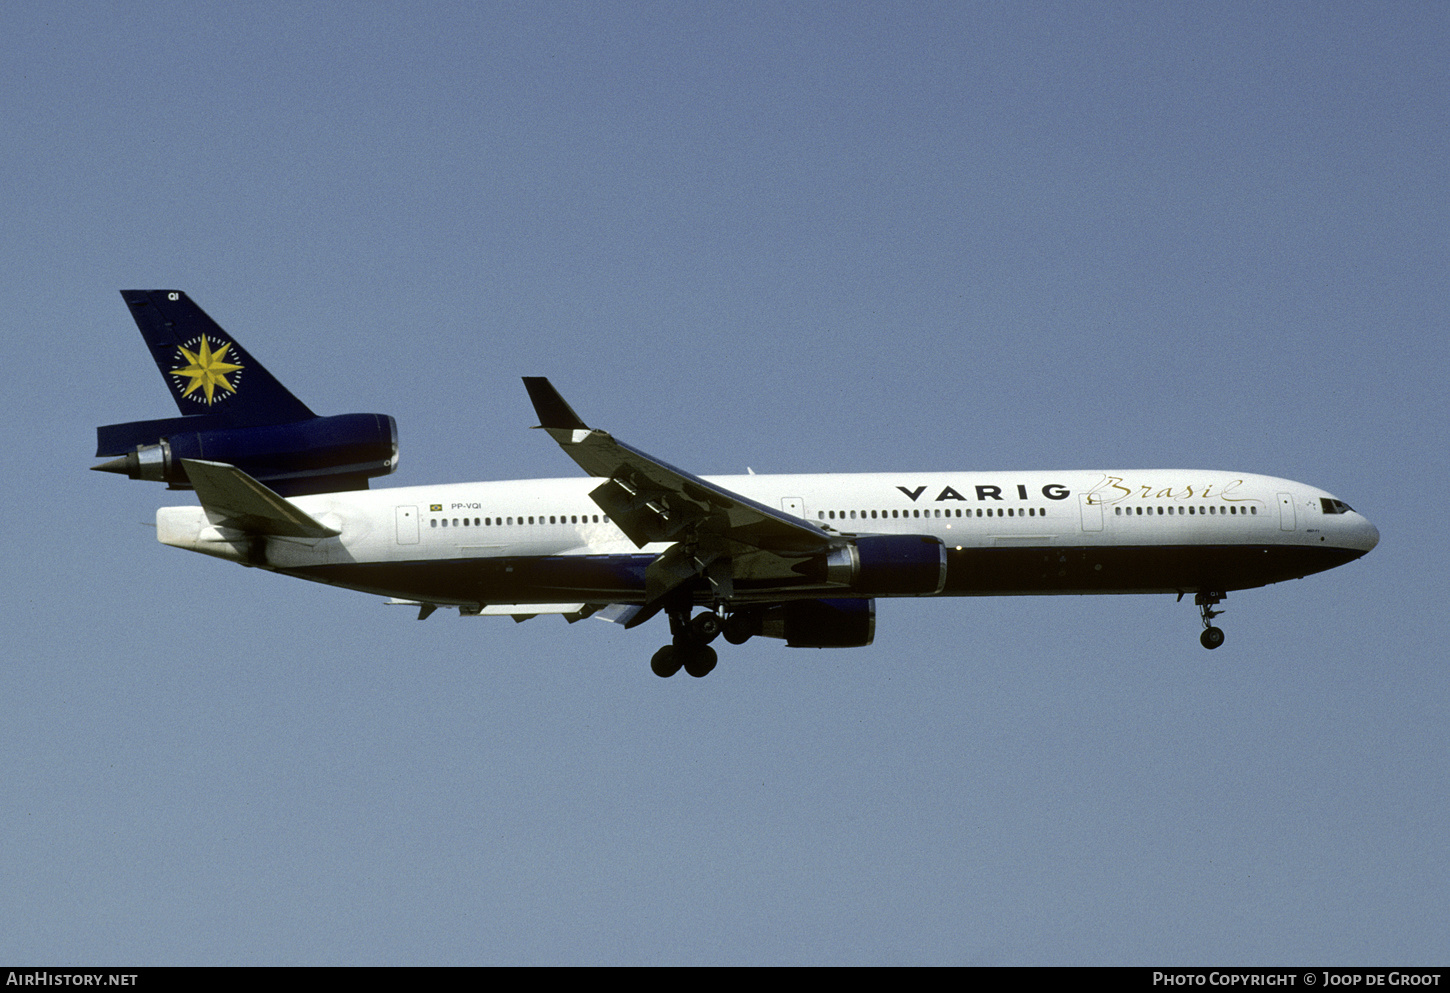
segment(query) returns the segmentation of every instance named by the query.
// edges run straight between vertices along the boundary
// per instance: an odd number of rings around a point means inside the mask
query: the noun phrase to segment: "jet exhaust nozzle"
[[[120,457],[100,465],[91,467],[92,471],[104,471],[125,475],[130,478],[154,481],[165,481],[171,464],[171,455],[170,446],[165,439],[158,444],[142,445]]]

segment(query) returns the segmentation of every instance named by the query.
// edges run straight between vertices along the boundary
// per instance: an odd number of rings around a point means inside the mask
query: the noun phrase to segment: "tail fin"
[[[397,464],[397,428],[393,417],[379,414],[346,414],[320,418],[281,384],[182,292],[175,290],[127,290],[123,296],[183,416],[97,427],[97,457],[114,457],[95,469],[139,479],[166,482],[173,488],[190,488],[193,484],[184,467],[186,460],[227,464],[285,496],[368,488],[368,479],[393,472]]]
[[[286,423],[310,419],[317,416],[279,382],[183,292],[172,290],[125,290],[121,293],[182,415],[207,415],[216,427],[240,427]]]

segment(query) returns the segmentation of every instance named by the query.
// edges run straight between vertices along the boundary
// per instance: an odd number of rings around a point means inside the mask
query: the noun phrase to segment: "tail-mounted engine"
[[[182,417],[107,425],[97,429],[97,456],[113,460],[93,468],[141,479],[168,483],[172,488],[193,488],[182,463],[183,459],[230,464],[283,496],[367,489],[369,478],[394,472],[397,464],[397,428],[393,417],[379,414],[349,414],[319,417],[290,391],[181,290],[126,290],[121,293]]]
[[[278,424],[206,429],[205,416],[134,422],[98,428],[98,456],[120,456],[94,469],[126,475],[130,478],[166,482],[173,488],[191,488],[180,460],[189,459],[228,463],[286,496],[367,488],[369,478],[392,473],[397,467],[398,446],[396,421],[390,416],[378,414],[346,414]]]

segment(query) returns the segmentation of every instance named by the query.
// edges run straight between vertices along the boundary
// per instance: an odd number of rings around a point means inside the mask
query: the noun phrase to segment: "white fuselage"
[[[1166,469],[1111,471],[818,474],[705,477],[710,482],[842,536],[873,534],[919,534],[939,537],[949,550],[949,574],[943,595],[1224,590],[1256,586],[1327,569],[1366,553],[1379,541],[1375,526],[1322,490],[1276,477],[1205,470]],[[562,598],[636,602],[643,589],[628,568],[603,584],[597,576],[572,584],[563,558],[638,564],[662,553],[667,543],[637,548],[589,498],[601,479],[566,478],[431,485],[299,496],[291,502],[340,535],[319,539],[269,537],[263,544],[213,522],[201,507],[168,507],[157,511],[158,537],[164,543],[320,581],[398,597],[459,604],[553,602]],[[513,566],[484,580],[466,569],[471,562],[482,569],[494,560],[522,564],[549,559],[548,579],[510,583]]]

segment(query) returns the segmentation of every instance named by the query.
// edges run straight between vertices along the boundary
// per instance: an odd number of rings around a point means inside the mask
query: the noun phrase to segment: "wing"
[[[735,545],[790,555],[815,553],[829,546],[831,536],[806,522],[697,477],[617,440],[605,431],[588,428],[545,377],[527,377],[523,379],[543,428],[586,473],[607,480],[590,493],[592,498],[637,546],[690,539],[692,543]]]
[[[558,604],[540,603],[536,604],[491,604],[480,606],[450,604],[458,608],[461,617],[491,616],[510,616],[518,623],[545,614],[555,614],[563,616],[571,624],[600,610],[598,604],[578,603]],[[427,601],[392,598],[387,601],[388,605],[419,607],[418,620],[425,620],[437,610],[440,604]]]

